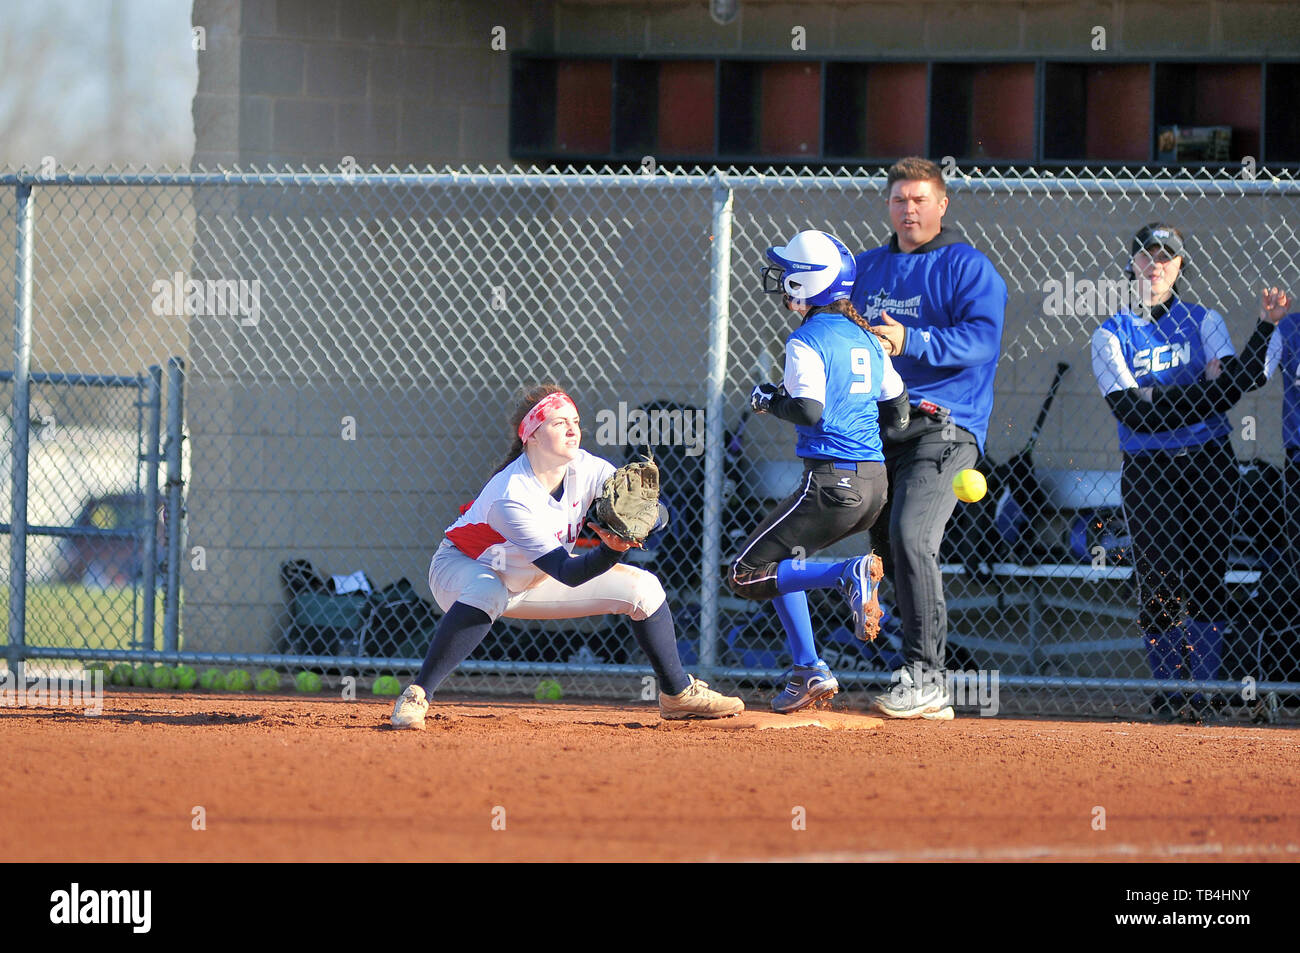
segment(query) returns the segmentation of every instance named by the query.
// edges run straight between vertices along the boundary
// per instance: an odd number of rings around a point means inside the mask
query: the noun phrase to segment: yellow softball
[[[987,491],[987,484],[984,476],[979,470],[967,468],[960,471],[954,476],[953,487],[955,494],[959,500],[968,503],[973,503],[983,498]]]

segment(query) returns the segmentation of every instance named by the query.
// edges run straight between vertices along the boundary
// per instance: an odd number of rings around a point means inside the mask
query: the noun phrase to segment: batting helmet
[[[766,255],[775,264],[761,269],[764,292],[787,294],[795,303],[814,307],[828,305],[834,301],[850,297],[856,274],[856,263],[845,245],[829,234],[814,229],[798,232],[787,245],[768,248]]]

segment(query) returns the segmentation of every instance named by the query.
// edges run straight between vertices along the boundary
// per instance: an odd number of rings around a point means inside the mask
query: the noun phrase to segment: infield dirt
[[[811,713],[824,724],[763,731],[752,713],[744,721],[664,723],[652,706],[452,700],[435,702],[423,732],[388,728],[391,701],[114,690],[99,717],[53,708],[0,709],[0,740],[8,764],[0,779],[0,857],[7,861],[854,860],[1300,861],[1300,731],[1293,728],[962,718],[946,723],[884,721],[849,712]]]

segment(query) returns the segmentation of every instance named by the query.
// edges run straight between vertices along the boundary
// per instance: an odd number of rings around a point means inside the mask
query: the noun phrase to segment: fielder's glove
[[[593,502],[588,512],[588,520],[622,539],[639,544],[655,529],[661,515],[659,502],[660,472],[651,455],[643,460],[631,463],[617,469],[605,482],[601,494]]]
[[[783,390],[783,386],[765,382],[754,386],[750,396],[750,402],[753,412],[761,414],[767,412],[773,398]]]

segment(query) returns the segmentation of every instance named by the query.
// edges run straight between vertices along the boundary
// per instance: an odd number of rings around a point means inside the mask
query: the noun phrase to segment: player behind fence
[[[1186,265],[1185,239],[1179,229],[1159,222],[1143,226],[1132,239],[1128,272],[1140,289],[1141,303],[1133,310],[1120,310],[1097,329],[1092,340],[1092,363],[1097,382],[1116,420],[1122,457],[1121,492],[1127,525],[1131,533],[1140,608],[1138,621],[1154,678],[1212,680],[1219,675],[1229,599],[1225,580],[1238,484],[1238,470],[1226,413],[1246,391],[1262,386],[1268,341],[1286,311],[1287,297],[1275,288],[1262,293],[1260,321],[1241,356],[1236,356],[1223,317],[1217,311],[1184,298],[1179,283]],[[1213,713],[1212,701],[1199,692],[1158,694],[1151,701],[1156,716],[1201,719]]]
[[[795,425],[797,436],[796,454],[804,460],[804,471],[794,492],[778,504],[745,541],[729,571],[729,585],[740,597],[771,600],[785,630],[793,661],[792,677],[771,704],[779,714],[797,711],[838,692],[838,682],[816,650],[806,591],[838,587],[850,601],[855,635],[867,641],[877,636],[881,614],[876,593],[884,568],[874,553],[831,564],[810,564],[806,558],[849,535],[869,530],[886,502],[887,488],[880,433],[880,403],[888,423],[905,426],[908,414],[907,393],[879,342],[848,300],[855,276],[855,264],[846,247],[831,235],[811,230],[798,233],[785,245],[767,250],[772,266],[763,269],[764,291],[783,294],[783,305],[803,319],[785,343],[784,384],[759,383],[751,393],[752,410],[771,414]]]
[[[580,558],[571,554],[589,509],[616,471],[612,464],[581,449],[579,413],[572,399],[554,384],[542,384],[525,391],[511,418],[512,444],[504,462],[460,518],[449,527],[430,565],[429,582],[435,598],[444,611],[419,674],[397,701],[391,718],[394,728],[422,728],[430,697],[441,682],[481,643],[496,619],[564,619],[605,614],[627,614],[636,640],[649,659],[660,684],[659,711],[667,719],[727,717],[744,711],[742,700],[722,695],[683,671],[677,651],[674,624],[662,585],[652,573],[620,563],[627,550],[637,544],[589,521],[602,542]]]

